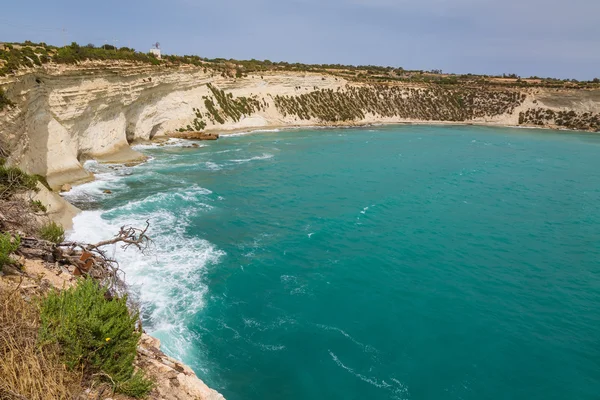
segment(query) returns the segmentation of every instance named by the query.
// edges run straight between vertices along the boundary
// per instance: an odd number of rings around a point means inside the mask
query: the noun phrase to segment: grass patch
[[[10,254],[16,251],[20,244],[20,237],[17,235],[13,238],[11,234],[7,233],[0,233],[0,272],[5,265],[9,265],[14,263],[14,261]]]
[[[58,244],[64,241],[64,228],[59,224],[53,221],[44,224],[40,229],[39,235],[42,239]]]
[[[30,206],[33,212],[43,212],[43,213],[47,212],[47,209],[40,200],[31,200],[30,202]]]
[[[136,347],[142,333],[135,331],[139,315],[130,313],[126,303],[126,297],[107,300],[107,290],[94,280],[87,279],[80,281],[76,287],[60,292],[52,292],[41,305],[41,324],[40,333],[41,343],[57,343],[62,349],[63,360],[70,370],[84,370],[87,374],[99,376],[114,386],[115,391],[139,398],[147,396],[154,384],[140,373],[135,373],[133,363],[137,352]]]
[[[38,400],[55,399],[64,400],[76,398],[81,377],[79,372],[67,370],[60,358],[58,346],[38,346],[39,318],[39,309],[35,302],[27,302],[17,293],[9,293],[0,289],[0,399],[23,399]]]
[[[0,199],[7,199],[18,193],[31,190],[32,191],[38,191],[37,184],[38,180],[35,176],[27,174],[17,167],[9,167],[5,165],[5,160],[0,158]]]

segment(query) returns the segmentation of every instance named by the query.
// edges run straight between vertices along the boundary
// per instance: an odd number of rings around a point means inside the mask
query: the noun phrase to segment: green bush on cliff
[[[64,228],[60,225],[53,221],[44,224],[40,229],[39,233],[41,238],[48,241],[58,244],[64,241],[64,233],[65,235]]]
[[[5,93],[3,89],[1,87],[0,90],[0,111],[4,109],[6,107],[13,107],[14,105],[14,103],[7,98]]]
[[[100,377],[114,386],[115,391],[137,398],[145,397],[152,389],[154,383],[145,378],[141,372],[136,372],[133,364],[137,351],[137,346],[141,333],[136,330],[139,315],[131,313],[127,306],[127,297],[110,298],[105,287],[91,279],[80,280],[77,286],[60,292],[52,291],[41,304],[41,315],[40,340],[41,344],[57,343],[62,350],[62,356],[66,365],[71,369],[80,369],[90,376]]]
[[[0,199],[7,199],[18,193],[30,190],[34,191],[38,191],[37,184],[38,180],[35,176],[30,175],[15,167],[9,167],[5,165],[5,160],[0,157]]]
[[[9,265],[15,262],[10,255],[17,250],[20,244],[20,236],[17,235],[13,238],[11,234],[7,233],[0,233],[0,272],[5,265]]]
[[[43,213],[47,212],[47,207],[39,200],[31,200],[30,203],[30,208],[31,208],[33,212],[37,213],[38,212],[43,212]]]

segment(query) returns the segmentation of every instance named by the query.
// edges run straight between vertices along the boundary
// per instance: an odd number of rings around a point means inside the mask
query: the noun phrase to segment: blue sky
[[[582,79],[600,78],[600,0],[292,0],[220,0],[211,2],[195,0],[106,0],[99,2],[60,0],[50,1],[5,1],[0,14],[0,41],[44,41],[57,45],[72,41],[100,45],[107,42],[146,51],[158,40],[164,52],[175,54],[195,54],[211,58],[216,57],[314,63],[371,64],[418,69],[441,69],[446,72],[532,75]]]

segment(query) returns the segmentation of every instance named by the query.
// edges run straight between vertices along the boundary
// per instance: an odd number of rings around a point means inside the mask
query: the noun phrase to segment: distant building
[[[150,49],[149,53],[155,55],[157,59],[161,59],[161,50],[158,48],[154,48]]]

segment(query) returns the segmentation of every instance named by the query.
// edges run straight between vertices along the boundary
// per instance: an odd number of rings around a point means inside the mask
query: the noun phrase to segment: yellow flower
[[[112,339],[110,338],[106,338],[105,341],[108,342]]]

